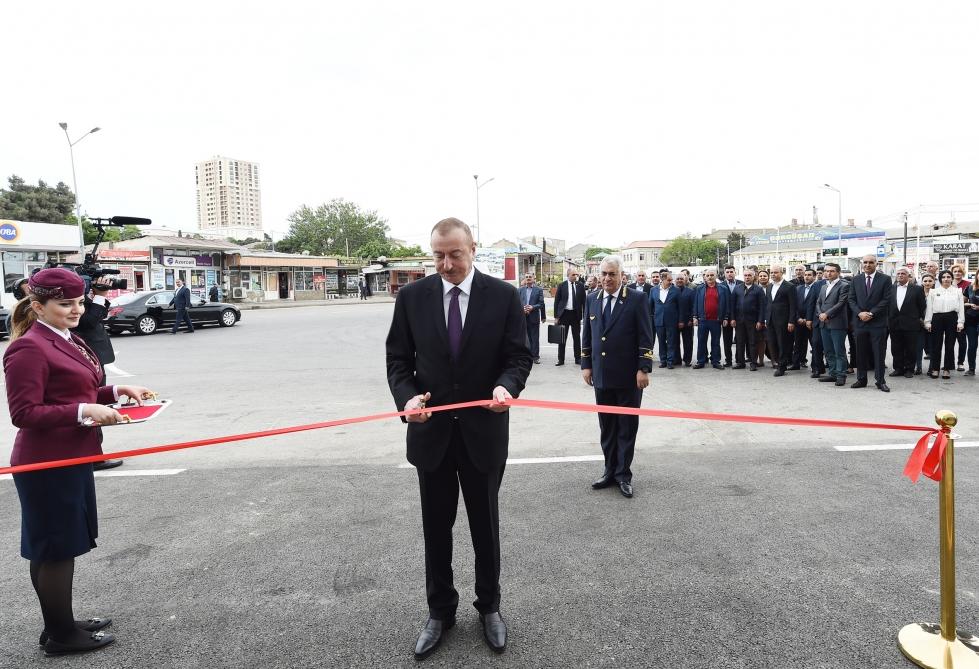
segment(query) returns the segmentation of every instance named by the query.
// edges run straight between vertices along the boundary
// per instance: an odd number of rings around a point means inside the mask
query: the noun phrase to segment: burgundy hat
[[[73,299],[82,297],[85,291],[85,283],[81,276],[74,272],[63,268],[51,268],[41,270],[30,277],[28,285],[31,293],[41,299]]]

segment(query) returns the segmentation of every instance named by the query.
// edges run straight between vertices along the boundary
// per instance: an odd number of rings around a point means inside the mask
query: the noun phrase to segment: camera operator
[[[77,327],[71,330],[76,334],[95,352],[103,369],[103,377],[99,385],[105,384],[105,376],[104,367],[115,360],[114,351],[108,334],[103,326],[102,321],[107,315],[110,304],[105,295],[110,288],[111,278],[103,275],[91,282],[91,289],[84,302],[85,310],[78,323]],[[94,463],[94,469],[98,470],[114,468],[123,464],[123,460],[107,460],[99,463]]]

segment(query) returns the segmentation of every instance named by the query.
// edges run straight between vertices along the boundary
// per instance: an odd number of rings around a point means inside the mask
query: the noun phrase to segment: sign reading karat
[[[836,229],[807,230],[773,233],[751,237],[749,241],[752,244],[787,244],[805,242],[819,242],[840,239],[864,239],[880,237],[885,237],[886,233],[882,230],[868,230],[863,228],[853,229],[843,229],[842,236],[838,228]]]
[[[966,241],[962,242],[935,242],[932,246],[934,252],[948,255],[967,254],[979,252],[979,241]]]

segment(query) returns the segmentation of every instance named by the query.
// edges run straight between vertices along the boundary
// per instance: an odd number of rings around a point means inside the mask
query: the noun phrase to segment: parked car
[[[176,309],[170,305],[174,295],[173,290],[156,290],[144,292],[125,294],[113,299],[107,316],[102,323],[110,334],[119,334],[125,331],[131,331],[138,335],[152,334],[161,328],[172,327],[176,317]],[[207,324],[217,324],[223,327],[234,326],[241,318],[241,312],[235,305],[218,302],[208,302],[203,298],[193,296],[191,306],[188,312],[195,327]]]
[[[0,340],[3,340],[9,336],[11,325],[10,318],[11,320],[11,311],[4,307],[0,307]]]

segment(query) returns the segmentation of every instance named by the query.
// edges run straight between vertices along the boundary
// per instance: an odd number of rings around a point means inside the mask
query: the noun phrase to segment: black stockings
[[[56,561],[30,561],[31,580],[39,600],[45,627],[52,639],[66,643],[88,636],[76,627],[72,609],[72,587],[74,571],[74,558]]]

